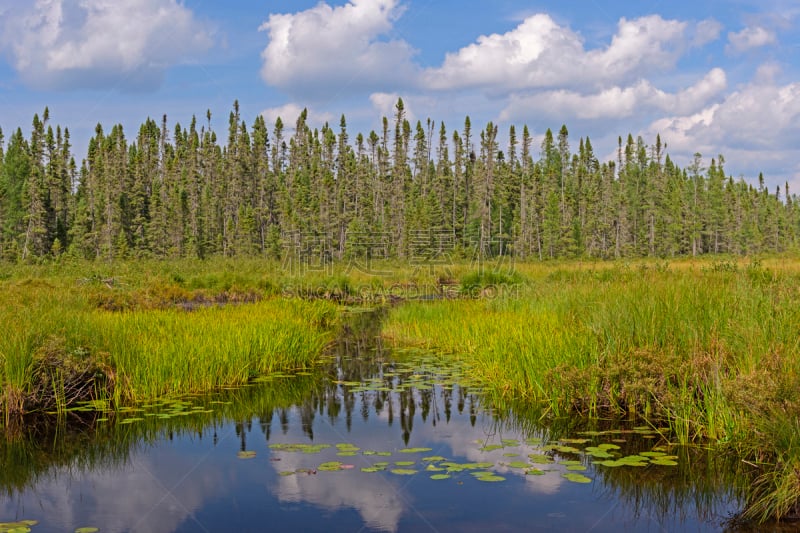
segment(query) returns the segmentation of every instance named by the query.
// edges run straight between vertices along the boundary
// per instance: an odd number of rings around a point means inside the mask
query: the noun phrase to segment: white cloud
[[[694,37],[691,44],[696,47],[700,47],[706,44],[714,41],[718,39],[722,30],[722,25],[718,21],[711,19],[708,19],[698,22],[695,28]]]
[[[403,12],[398,0],[352,0],[343,6],[333,7],[323,2],[310,9],[292,14],[272,14],[259,29],[268,33],[269,43],[262,53],[263,64],[261,74],[267,83],[297,95],[329,94],[345,90],[351,92],[357,88],[369,90],[383,89],[413,83],[417,70],[411,59],[415,50],[404,40],[388,40],[384,38],[392,31],[394,22]]]
[[[297,120],[304,108],[295,103],[289,103],[279,106],[266,109],[260,113],[264,118],[268,126],[274,125],[279,116],[287,130],[292,130]],[[308,113],[306,121],[312,129],[316,125],[320,126],[326,122],[331,123],[335,118],[333,114],[326,112],[319,112],[311,108],[306,108]],[[334,125],[338,126],[338,122]]]
[[[774,32],[759,26],[743,28],[740,32],[729,32],[728,37],[729,42],[725,50],[730,53],[739,54],[755,48],[777,43],[777,38]]]
[[[166,69],[170,66],[197,56],[210,48],[213,42],[210,30],[195,19],[191,11],[175,0],[129,0],[125,2],[110,0],[40,0],[30,3],[0,0],[3,11],[0,36],[0,48],[11,56],[13,66],[25,82],[38,88],[52,89],[67,88],[153,88],[159,84]]]
[[[687,38],[691,37],[692,44],[700,45],[717,37],[720,27],[712,21],[705,21],[690,27],[690,23],[673,20],[665,20],[656,14],[631,20],[621,18],[616,33],[606,48],[585,50],[581,36],[568,28],[558,25],[548,14],[537,14],[527,18],[518,26],[507,33],[480,36],[475,43],[447,55],[441,67],[426,69],[423,79],[425,86],[436,89],[482,88],[511,91],[523,89],[589,85],[600,87],[642,77],[646,73],[659,72],[673,67],[686,49]]]
[[[390,119],[396,114],[396,106],[399,98],[403,97],[403,102],[406,119],[413,124],[417,119],[416,115],[409,103],[408,98],[396,93],[374,93],[370,95],[370,101],[374,109],[379,113],[381,117],[386,117]]]
[[[726,96],[723,101],[709,106],[693,114],[669,116],[653,121],[647,129],[645,135],[653,139],[658,132],[667,144],[670,153],[686,161],[695,151],[710,157],[722,153],[729,162],[735,162],[737,170],[751,178],[763,171],[773,185],[787,180],[799,183],[800,167],[797,162],[797,147],[800,142],[800,82],[778,85],[771,81],[760,80],[746,85]],[[796,186],[793,192],[800,192]]]
[[[512,95],[507,106],[500,114],[501,121],[538,114],[556,118],[573,117],[580,119],[623,118],[642,113],[657,110],[683,114],[693,113],[701,108],[726,88],[726,76],[723,70],[715,68],[693,86],[676,93],[667,93],[657,88],[649,81],[641,80],[634,85],[623,88],[615,86],[593,94],[585,95],[575,91],[565,90],[545,91],[530,95]]]

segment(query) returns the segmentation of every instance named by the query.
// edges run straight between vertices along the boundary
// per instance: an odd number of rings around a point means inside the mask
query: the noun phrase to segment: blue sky
[[[528,125],[537,140],[547,128],[567,124],[574,149],[580,136],[590,136],[598,156],[611,159],[618,136],[641,135],[649,145],[660,133],[673,159],[685,165],[696,151],[707,161],[723,153],[728,174],[754,181],[761,170],[772,187],[789,180],[793,192],[800,192],[800,4],[795,0],[598,1],[358,0],[342,1],[80,0],[0,0],[0,125],[7,134],[18,126],[28,132],[33,115],[49,105],[52,121],[69,127],[80,158],[96,124],[123,124],[130,139],[144,119],[167,114],[171,123],[188,124],[193,114],[203,121],[208,108],[216,131],[224,131],[235,98],[249,124],[262,112],[270,122],[278,115],[291,125],[302,108],[308,107],[311,124],[337,123],[344,112],[351,133],[376,129],[401,95],[412,119],[444,121],[450,131],[461,127],[467,113],[477,129],[491,119],[505,132],[511,124]]]

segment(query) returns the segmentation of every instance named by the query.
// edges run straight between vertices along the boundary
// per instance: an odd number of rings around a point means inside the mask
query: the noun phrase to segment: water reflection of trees
[[[443,415],[446,423],[450,421],[454,405],[459,414],[468,408],[473,426],[477,418],[478,397],[457,386],[452,388],[434,387],[427,388],[406,387],[410,381],[401,371],[396,355],[385,350],[380,337],[380,321],[383,311],[372,313],[353,313],[345,323],[342,333],[330,351],[330,360],[321,371],[329,378],[319,387],[314,389],[302,403],[296,406],[302,431],[310,440],[314,439],[314,421],[316,416],[325,416],[332,426],[343,418],[347,432],[352,431],[353,416],[360,416],[363,422],[368,422],[371,416],[378,418],[384,417],[390,427],[399,422],[404,443],[409,442],[418,414],[422,423],[440,424]],[[336,381],[354,383],[371,382],[370,390],[353,392],[351,386],[339,385]],[[289,431],[289,412],[282,408],[279,413],[281,432],[285,434]],[[415,383],[432,383],[437,379],[434,372],[416,374]],[[271,437],[271,422],[261,428],[267,439]],[[272,422],[272,413],[264,413],[260,418]]]
[[[745,496],[749,476],[745,465],[730,456],[722,455],[704,446],[669,446],[669,454],[678,456],[678,466],[672,467],[649,466],[644,468],[621,467],[617,468],[598,467],[590,474],[598,482],[595,487],[613,501],[619,501],[626,512],[636,517],[649,517],[660,523],[682,523],[690,514],[702,521],[720,521],[731,508],[740,508]],[[667,440],[631,431],[635,424],[603,419],[589,420],[582,417],[547,418],[541,410],[518,404],[495,407],[494,422],[496,431],[509,431],[540,438],[544,444],[562,439],[579,437],[595,432],[627,431],[614,437],[624,437],[625,442],[617,442],[620,456],[626,456],[649,450],[658,445],[669,445]],[[741,525],[729,520],[719,526],[727,531],[744,531]],[[607,442],[614,436],[594,436],[584,447]],[[592,459],[584,459],[588,466]],[[574,459],[575,455],[564,458]]]
[[[406,387],[409,383],[426,383],[435,378],[435,369],[413,379],[403,372],[403,361],[385,349],[380,342],[380,315],[353,313],[325,363],[313,375],[279,379],[271,383],[224,391],[211,397],[192,398],[194,404],[214,411],[170,418],[146,417],[134,424],[97,423],[100,414],[84,413],[68,421],[26,424],[13,434],[0,439],[0,487],[9,495],[26,490],[44,477],[60,469],[85,470],[118,467],[127,463],[134,454],[159,441],[187,436],[210,440],[215,447],[223,430],[233,425],[241,451],[253,447],[252,438],[274,439],[274,432],[289,433],[291,425],[298,424],[304,436],[313,442],[315,421],[320,416],[332,425],[343,423],[349,432],[355,420],[399,426],[403,440],[407,446],[416,426],[448,424],[456,413],[467,416],[474,427],[481,408],[479,399],[460,386]],[[735,500],[744,492],[741,465],[731,465],[727,459],[699,449],[680,449],[679,467],[631,469],[598,468],[594,473],[597,490],[605,491],[639,515],[672,520],[690,510],[698,517],[719,517],[720,494]],[[551,441],[575,436],[582,431],[600,431],[620,428],[619,421],[587,421],[581,418],[549,419],[529,405],[494,406],[489,435],[509,433]],[[620,452],[627,455],[651,448],[655,442],[638,437],[627,439]],[[351,387],[335,383],[373,380],[369,390],[354,393]]]

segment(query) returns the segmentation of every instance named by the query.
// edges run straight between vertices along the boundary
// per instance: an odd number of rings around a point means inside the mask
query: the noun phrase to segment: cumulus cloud
[[[586,50],[580,36],[567,27],[559,26],[548,14],[536,14],[527,18],[518,26],[507,33],[480,36],[475,43],[447,55],[441,67],[428,69],[424,72],[423,82],[426,87],[437,89],[483,88],[513,90],[584,85],[601,86],[641,77],[645,74],[671,68],[685,51],[688,42],[699,45],[714,39],[719,32],[719,26],[712,21],[704,21],[695,25],[654,15],[629,20],[625,18],[620,19],[616,33],[606,48]]]
[[[710,157],[723,153],[728,161],[735,161],[737,170],[751,178],[763,171],[773,185],[788,180],[796,193],[800,190],[800,166],[797,162],[797,146],[800,141],[800,81],[783,85],[769,81],[760,80],[748,84],[729,94],[721,101],[691,114],[667,116],[653,121],[646,130],[645,135],[653,139],[658,132],[677,159],[687,161],[695,151]]]
[[[210,29],[196,19],[190,10],[175,0],[129,0],[125,2],[110,0],[37,0],[33,3],[0,0],[3,15],[0,24],[0,48],[10,56],[14,67],[24,82],[37,88],[52,89],[90,88],[151,89],[159,85],[167,68],[177,63],[189,60],[208,50],[214,44]]]
[[[398,0],[352,0],[343,6],[334,7],[322,2],[312,8],[292,14],[272,14],[259,29],[268,33],[269,43],[262,53],[263,63],[261,73],[264,82],[298,95],[330,94],[337,91],[352,91],[357,88],[377,90],[413,83],[417,70],[412,61],[414,51],[408,43],[399,39],[387,39],[393,28],[393,23],[402,13],[403,9]]]
[[[280,116],[285,128],[289,130],[293,129],[297,119],[300,115],[304,108],[295,103],[288,103],[283,105],[265,109],[261,113],[268,125],[273,125]],[[319,125],[332,122],[335,118],[333,114],[326,112],[319,112],[311,108],[306,108],[308,113],[306,121],[309,125]]]
[[[403,98],[404,109],[406,118],[411,123],[415,122],[417,118],[409,102],[408,98],[396,93],[379,93],[370,94],[370,101],[374,109],[379,113],[381,117],[393,117],[396,113],[396,105],[399,98]]]
[[[543,91],[532,95],[512,95],[508,105],[500,115],[500,120],[506,120],[529,116],[536,114],[559,118],[571,116],[580,119],[623,118],[644,112],[661,111],[668,111],[672,113],[689,114],[699,110],[726,88],[726,75],[722,69],[715,68],[695,84],[681,91],[674,93],[668,93],[659,89],[647,80],[641,80],[633,85],[626,87],[615,86],[592,94],[582,94],[576,91],[564,90]]]
[[[728,33],[728,44],[725,49],[728,53],[739,54],[755,48],[777,43],[777,38],[774,32],[759,26],[747,27],[736,33],[732,32]]]

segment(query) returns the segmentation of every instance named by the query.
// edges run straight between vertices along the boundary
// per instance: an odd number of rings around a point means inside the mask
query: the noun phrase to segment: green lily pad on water
[[[444,461],[446,458],[442,456],[431,456],[427,457],[423,457],[421,460],[425,462],[435,462]]]
[[[583,464],[579,461],[575,460],[564,460],[559,462],[559,464],[566,466],[570,466],[579,465]]]
[[[503,454],[503,457],[514,458],[512,457],[517,457],[521,454],[510,452]]]
[[[426,471],[430,471],[434,472],[447,470],[445,468],[439,467],[432,464],[430,464],[426,467]]]
[[[356,456],[358,452],[354,451],[341,451],[337,453],[337,456],[345,457],[349,457]]]
[[[639,455],[646,457],[652,458],[656,458],[666,456],[667,454],[663,452],[652,451],[646,452],[648,451],[644,452],[640,452]]]
[[[568,466],[567,466],[566,470],[571,471],[584,471],[588,469],[583,465],[570,465]]]
[[[30,527],[39,523],[35,520],[20,520],[22,521],[8,522],[0,522],[0,533],[25,532],[31,532]]]
[[[513,468],[524,469],[529,467],[531,465],[526,462],[520,461],[514,461],[512,462],[507,464],[508,467]]]
[[[280,476],[285,477],[293,475],[297,474],[296,473],[296,471],[282,471],[278,473],[279,475]]]
[[[442,480],[451,478],[452,477],[448,474],[435,474],[430,476],[430,479],[435,480]]]
[[[400,466],[411,466],[415,464],[415,461],[397,461],[396,460],[395,465]]]
[[[326,462],[319,465],[318,468],[319,471],[338,471],[342,469],[343,463],[336,461],[332,461],[330,462]]]
[[[603,461],[597,461],[592,464],[599,465],[612,468],[626,466],[630,465],[622,461],[616,460],[605,460]]]
[[[599,444],[597,447],[598,449],[607,451],[610,450],[619,450],[621,447],[615,444],[606,443],[602,443],[604,444]]]
[[[417,473],[417,471],[412,469],[406,469],[401,468],[397,469],[392,469],[389,471],[393,474],[400,475],[413,475]]]
[[[420,453],[432,451],[432,448],[419,447],[417,448],[406,448],[398,450],[399,453],[409,453],[407,454],[416,453]]]
[[[518,446],[520,444],[518,440],[514,439],[501,439],[501,443],[505,446],[511,447]]]
[[[525,471],[526,476],[527,475],[539,475],[537,476],[545,475],[545,472],[541,470],[534,468],[532,468]]]
[[[503,447],[503,445],[499,444],[492,444],[484,446],[478,450],[488,452],[500,449],[504,448]]]
[[[507,479],[492,472],[475,472],[471,474],[478,480],[484,482],[501,482]]]
[[[652,460],[650,464],[660,466],[678,466],[678,462],[671,460],[659,458],[658,458],[653,460]]]
[[[540,454],[529,454],[528,457],[531,463],[538,464],[553,464],[554,462],[552,458],[546,455]]]
[[[592,482],[592,479],[588,477],[581,474],[571,473],[566,473],[562,475],[562,476],[569,481],[576,483],[580,483],[587,484]]]
[[[386,470],[385,469],[385,467],[372,466],[370,467],[363,467],[361,468],[361,472],[370,473],[374,473],[382,471]]]
[[[284,443],[275,443],[268,445],[270,449],[275,451],[296,452],[311,454],[319,453],[323,450],[332,447],[328,444],[318,444],[312,445],[306,444]]]
[[[238,452],[237,453],[237,458],[242,459],[251,459],[257,456],[255,451],[240,451]]]
[[[476,469],[485,469],[493,467],[495,463],[487,462],[479,462],[475,463],[467,463],[460,465],[465,469],[473,470]]]
[[[99,531],[99,528],[95,527],[80,527],[75,529],[75,533],[95,533]]]

